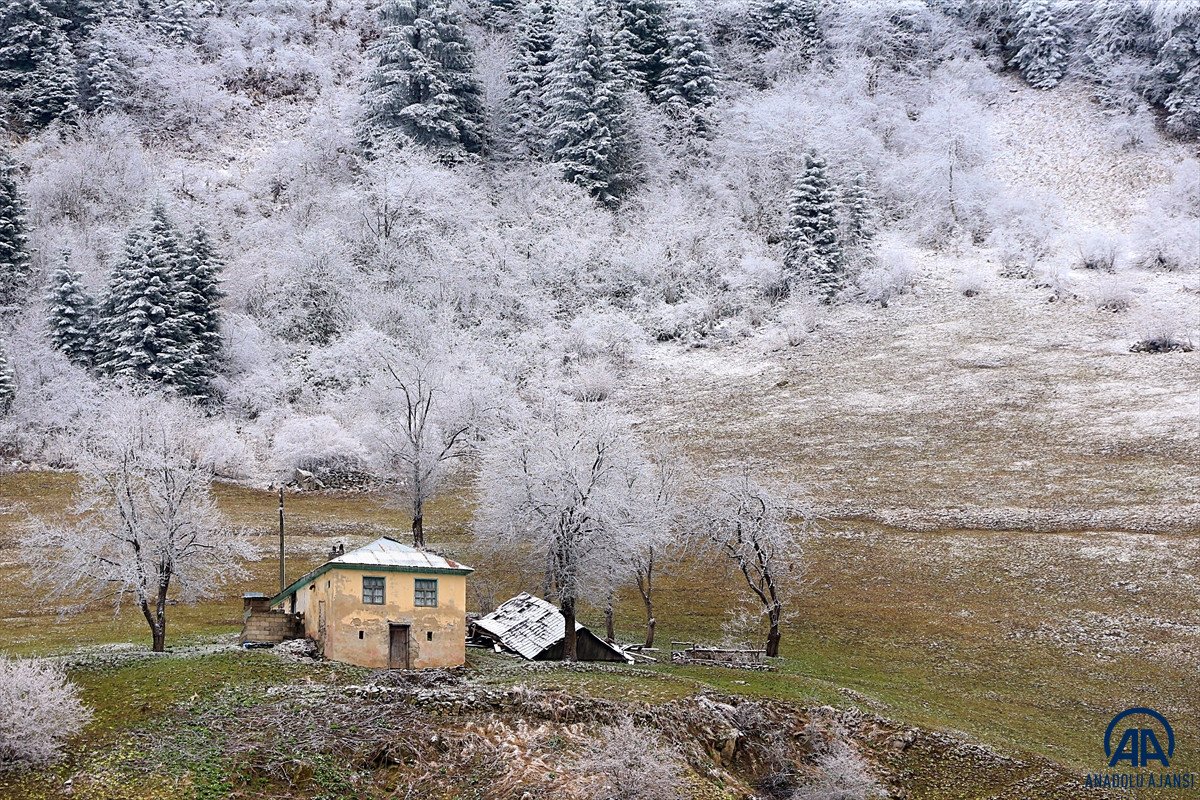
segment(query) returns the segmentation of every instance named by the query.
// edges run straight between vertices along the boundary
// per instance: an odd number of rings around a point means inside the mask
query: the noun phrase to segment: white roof
[[[495,636],[506,647],[531,660],[544,650],[565,637],[565,619],[558,609],[547,601],[524,592],[502,604],[493,612],[472,623]],[[583,629],[582,625],[575,622],[576,631]]]
[[[406,545],[387,537],[382,537],[374,541],[332,559],[327,563],[333,565],[380,566],[418,570],[452,571],[465,574],[474,570],[464,565],[436,554]]]

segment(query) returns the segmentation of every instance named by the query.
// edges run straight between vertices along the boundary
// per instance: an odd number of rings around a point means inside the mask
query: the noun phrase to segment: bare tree
[[[418,549],[425,546],[424,523],[425,504],[440,491],[450,468],[468,452],[476,431],[495,401],[490,395],[491,384],[481,369],[473,368],[468,354],[447,348],[425,347],[423,353],[403,354],[398,347],[381,354],[382,376],[369,390],[367,422],[372,431],[366,438],[372,440],[382,472],[396,480],[410,506],[413,543]]]
[[[696,511],[696,526],[701,545],[730,559],[744,576],[747,585],[760,604],[769,624],[765,653],[770,657],[778,656],[782,621],[788,582],[798,570],[801,546],[799,531],[791,522],[792,517],[802,517],[805,529],[810,525],[811,515],[786,498],[770,491],[744,474],[737,478],[718,481],[712,488],[707,499]]]
[[[108,598],[118,609],[122,600],[132,596],[150,626],[154,651],[164,651],[167,628],[166,609],[172,593],[187,603],[215,593],[223,583],[242,574],[240,561],[254,555],[247,541],[224,523],[212,496],[211,441],[191,409],[158,396],[114,394],[99,417],[71,442],[80,483],[71,521],[33,519],[24,545],[37,579],[47,579],[60,596],[82,591],[90,599]]]
[[[639,484],[646,471],[646,463],[626,419],[605,409],[553,403],[517,423],[510,435],[484,453],[480,475],[480,505],[476,519],[477,534],[516,548],[532,549],[545,564],[547,585],[556,594],[565,622],[564,660],[576,660],[575,606],[583,596],[606,596],[616,564],[624,563],[631,536],[637,531]]]
[[[653,447],[645,478],[641,483],[643,498],[639,506],[646,510],[639,515],[639,533],[630,549],[630,562],[636,587],[644,605],[646,620],[645,648],[653,648],[657,621],[654,606],[654,579],[661,570],[663,557],[673,544],[682,516],[681,491],[689,469],[682,455],[664,441],[658,441]]]

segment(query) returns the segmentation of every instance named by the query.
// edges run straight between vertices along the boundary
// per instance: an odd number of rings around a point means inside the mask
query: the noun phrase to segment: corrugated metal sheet
[[[506,647],[530,660],[565,637],[565,619],[557,608],[545,600],[524,592],[498,606],[492,613],[477,620],[473,624],[493,635]],[[574,628],[578,631],[584,628],[577,621]]]
[[[330,560],[330,564],[401,567],[420,569],[457,570],[466,573],[474,570],[469,567],[436,554],[411,547],[387,537],[383,537]]]

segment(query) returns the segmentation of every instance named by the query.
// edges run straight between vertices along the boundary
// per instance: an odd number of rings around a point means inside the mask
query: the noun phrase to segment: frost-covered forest
[[[60,434],[99,416],[115,391],[159,390],[205,413],[217,435],[206,456],[219,476],[262,483],[306,469],[331,486],[382,478],[421,482],[395,465],[413,446],[393,443],[396,391],[419,383],[447,396],[431,419],[452,458],[415,467],[433,481],[493,428],[559,400],[601,405],[657,351],[821,340],[836,309],[920,303],[924,254],[949,252],[973,262],[951,278],[965,304],[994,280],[1027,281],[1064,300],[1140,317],[1130,344],[1151,351],[1188,347],[1190,310],[1150,277],[1166,271],[1193,275],[1200,264],[1200,165],[1184,155],[1200,126],[1200,12],[1188,4],[1106,0],[891,0],[878,2],[597,0],[593,2],[270,0],[5,0],[0,6],[0,73],[6,141],[0,192],[0,445],[7,458],[70,466],[73,456]],[[1046,93],[1087,94],[1105,142],[1159,162],[1165,176],[1131,219],[1081,229],[1067,212],[1073,198],[1009,185],[994,166],[993,113],[1019,83]]]

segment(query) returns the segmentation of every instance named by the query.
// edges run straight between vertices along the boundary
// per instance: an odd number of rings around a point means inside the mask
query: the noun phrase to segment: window
[[[364,638],[364,631],[360,630],[359,632],[358,630],[358,638],[361,640],[365,639]]]
[[[415,590],[414,605],[418,607],[436,607],[438,604],[437,585],[437,579],[415,579]]]
[[[364,604],[384,604],[385,579],[381,577],[363,577],[363,600]]]
[[[427,641],[432,641],[433,639],[433,632],[431,631],[427,631]]]

